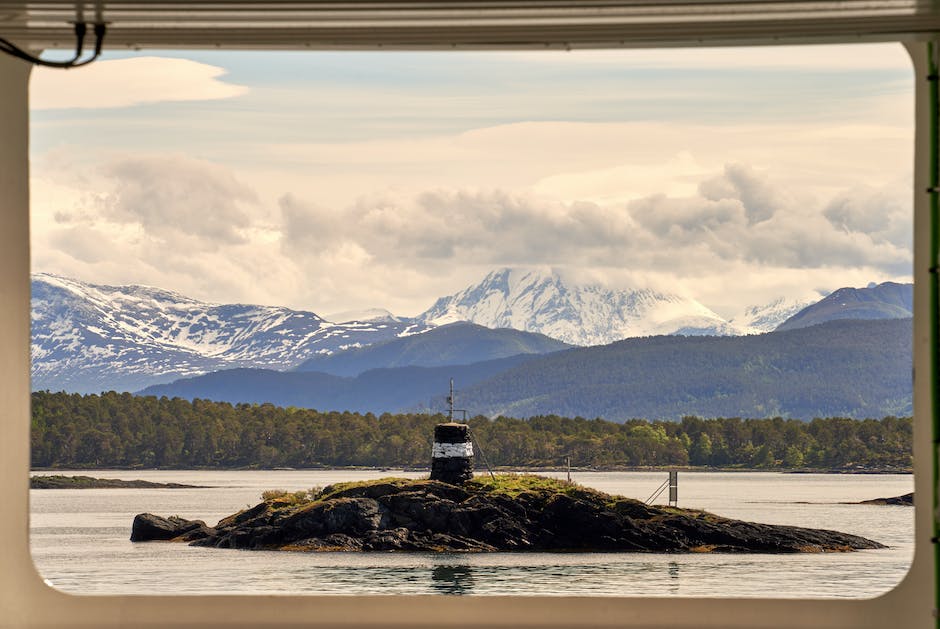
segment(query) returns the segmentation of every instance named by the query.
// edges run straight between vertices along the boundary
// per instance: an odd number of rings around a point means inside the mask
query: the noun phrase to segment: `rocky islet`
[[[874,540],[835,531],[756,523],[725,518],[703,511],[648,505],[633,499],[609,495],[571,483],[537,476],[500,476],[495,479],[475,479],[459,486],[430,480],[384,479],[370,482],[337,484],[311,493],[269,493],[263,502],[221,520],[212,528],[202,521],[140,513],[132,525],[131,541],[178,541],[206,547],[256,550],[478,552],[511,551],[624,552],[688,553],[692,552],[759,553],[840,552],[885,547]]]

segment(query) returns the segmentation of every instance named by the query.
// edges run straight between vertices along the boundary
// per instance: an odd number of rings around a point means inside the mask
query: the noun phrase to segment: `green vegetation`
[[[610,495],[570,481],[531,474],[506,473],[491,476],[480,476],[469,481],[462,487],[470,493],[482,493],[491,497],[504,496],[514,499],[523,496],[544,500],[554,495],[564,495],[577,499],[602,503],[616,510],[618,504],[625,501],[633,503],[637,501],[617,495]],[[412,479],[393,477],[338,483],[322,488],[289,492],[281,489],[267,490],[262,493],[262,499],[271,509],[305,510],[318,503],[347,495],[370,495],[366,488],[378,488],[383,494],[389,492],[389,488],[421,490],[433,482],[426,479]]]
[[[310,490],[301,490],[293,492],[278,489],[272,490],[267,490],[262,493],[262,499],[266,502],[270,502],[281,507],[291,507],[305,504],[317,499],[323,489],[320,488],[314,488]]]
[[[400,488],[410,484],[420,483],[420,480],[408,479],[393,477],[385,477],[379,479],[360,481],[351,481],[332,484],[324,488],[311,497],[312,499],[319,500],[325,500],[350,490],[354,489],[379,485],[389,485]]]
[[[36,468],[241,468],[372,466],[428,466],[434,425],[445,420],[442,415],[327,412],[287,407],[134,396],[112,392],[99,395],[35,392],[32,397],[32,465]],[[635,420],[619,423],[602,420],[541,415],[527,419],[474,417],[469,421],[474,437],[484,449],[491,466],[544,467],[563,465],[567,455],[576,467],[712,466],[769,469],[911,469],[912,424],[911,417],[857,420],[837,417],[804,421],[780,418],[758,419],[685,417],[679,422]]]
[[[600,492],[586,488],[577,483],[564,480],[529,474],[501,474],[494,477],[482,476],[473,479],[466,484],[469,489],[485,491],[491,495],[504,495],[515,498],[524,493],[539,493],[562,494],[574,497],[579,497],[587,495],[600,495]]]

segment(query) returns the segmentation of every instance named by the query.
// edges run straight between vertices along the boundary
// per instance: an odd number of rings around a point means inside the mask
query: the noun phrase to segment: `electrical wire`
[[[106,26],[104,22],[98,22],[93,25],[93,31],[95,35],[95,42],[93,55],[83,60],[81,59],[83,52],[85,36],[87,32],[88,26],[86,22],[75,22],[74,29],[76,40],[76,45],[74,57],[66,61],[51,61],[42,59],[27,52],[4,38],[0,38],[0,51],[38,66],[53,68],[66,69],[84,66],[94,61],[100,56],[106,32]]]

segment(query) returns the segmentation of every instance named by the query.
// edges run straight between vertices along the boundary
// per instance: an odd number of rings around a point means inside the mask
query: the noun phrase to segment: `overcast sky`
[[[901,45],[882,45],[699,50],[476,53],[361,53],[151,52],[114,54],[79,71],[34,70],[32,88],[32,268],[104,284],[139,283],[168,288],[206,301],[279,304],[320,313],[380,306],[401,315],[414,315],[499,266],[540,264],[585,272],[615,286],[650,286],[688,294],[725,316],[774,299],[888,280],[911,281],[913,76]]]

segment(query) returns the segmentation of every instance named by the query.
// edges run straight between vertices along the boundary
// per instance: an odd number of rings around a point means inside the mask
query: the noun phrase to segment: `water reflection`
[[[473,569],[467,564],[449,564],[434,566],[431,573],[431,588],[436,594],[463,595],[471,594],[474,586]]]
[[[668,564],[667,570],[668,574],[668,590],[670,594],[674,595],[679,593],[680,585],[680,575],[679,564],[673,561]]]

